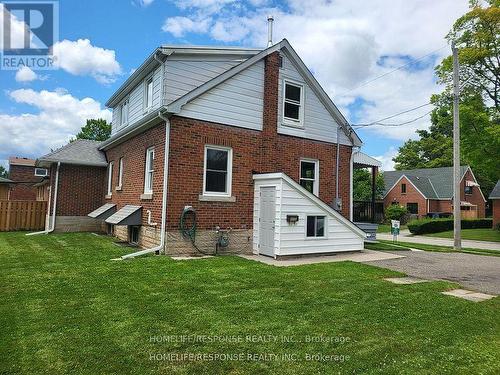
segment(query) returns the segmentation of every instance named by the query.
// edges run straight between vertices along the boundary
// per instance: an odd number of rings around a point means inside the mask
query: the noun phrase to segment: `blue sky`
[[[109,118],[110,114],[103,104],[138,65],[160,44],[238,45],[264,47],[266,43],[266,14],[275,15],[275,41],[286,36],[347,118],[353,123],[372,122],[427,102],[431,93],[439,91],[433,72],[434,65],[449,53],[444,36],[456,18],[467,10],[467,0],[416,0],[403,2],[395,0],[356,1],[352,0],[318,1],[226,0],[144,0],[80,1],[60,0],[59,5],[59,40],[57,50],[61,57],[58,69],[47,71],[0,71],[0,164],[11,155],[35,157],[63,144],[84,124],[86,118],[99,116]],[[373,127],[357,131],[365,143],[364,151],[381,159],[387,170],[391,165],[390,160],[403,141],[413,136],[415,130],[429,126],[428,116],[398,129]],[[402,122],[422,115],[431,108],[423,108],[390,121]],[[376,77],[389,72],[404,64],[410,65],[373,81]]]

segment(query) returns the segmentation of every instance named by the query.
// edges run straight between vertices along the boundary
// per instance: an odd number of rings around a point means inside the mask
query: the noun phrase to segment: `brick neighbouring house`
[[[33,201],[38,200],[39,196],[38,191],[40,190],[34,185],[41,183],[47,175],[47,170],[43,168],[39,168],[35,166],[36,160],[22,157],[9,157],[9,178],[12,182],[9,198],[11,200],[31,200]]]
[[[107,102],[107,106],[113,108],[112,137],[94,148],[105,154],[108,163],[105,190],[98,198],[105,204],[88,215],[103,220],[117,237],[157,250],[162,241],[162,230],[166,235],[161,249],[170,254],[195,252],[195,246],[180,231],[180,217],[186,207],[194,209],[197,217],[196,248],[211,252],[220,236],[215,228],[229,230],[229,252],[255,252],[273,256],[362,250],[365,234],[351,222],[352,167],[354,150],[363,144],[287,41],[283,41],[263,50],[231,48],[161,46],[127,80]]]
[[[406,207],[411,214],[416,215],[420,218],[435,214],[452,214],[453,181],[452,167],[444,167],[440,168],[434,168],[383,172],[386,191],[384,195],[384,209],[393,204],[398,204]],[[484,218],[486,201],[474,174],[469,166],[461,166],[461,209],[463,218]]]
[[[493,228],[495,228],[500,229],[500,180],[499,180],[490,194],[489,198],[492,202],[493,220]]]

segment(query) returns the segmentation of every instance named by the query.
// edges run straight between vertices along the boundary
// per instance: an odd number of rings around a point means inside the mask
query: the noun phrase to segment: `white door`
[[[260,218],[259,227],[259,245],[260,243],[259,252],[260,254],[274,257],[274,245],[275,223],[276,210],[275,193],[275,187],[262,187],[260,191]]]

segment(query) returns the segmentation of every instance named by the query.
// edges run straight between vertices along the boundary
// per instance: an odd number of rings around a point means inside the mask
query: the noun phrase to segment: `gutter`
[[[51,224],[49,228],[48,223],[48,222],[50,218],[49,214],[50,210],[51,197],[50,197],[52,190],[50,191],[48,207],[46,219],[46,229],[43,231],[28,233],[26,234],[27,236],[43,234],[48,234],[54,231],[55,227],[56,217],[57,199],[58,191],[59,169],[60,169],[61,162],[58,162],[57,165],[55,181],[54,194],[54,203],[52,209],[52,215],[53,219]]]
[[[170,127],[170,120],[166,117],[159,110],[158,115],[161,119],[165,121],[165,134],[163,176],[162,208],[160,243],[159,245],[155,247],[142,250],[129,254],[125,255],[118,259],[122,260],[136,257],[142,255],[159,252],[162,250],[166,253],[165,247],[166,245],[166,225],[167,203],[168,174],[169,160]]]

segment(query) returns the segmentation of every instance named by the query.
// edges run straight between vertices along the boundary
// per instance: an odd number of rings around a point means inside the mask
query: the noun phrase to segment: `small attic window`
[[[303,104],[304,100],[303,85],[293,82],[284,79],[283,86],[283,124],[290,125],[299,127],[303,127]]]

